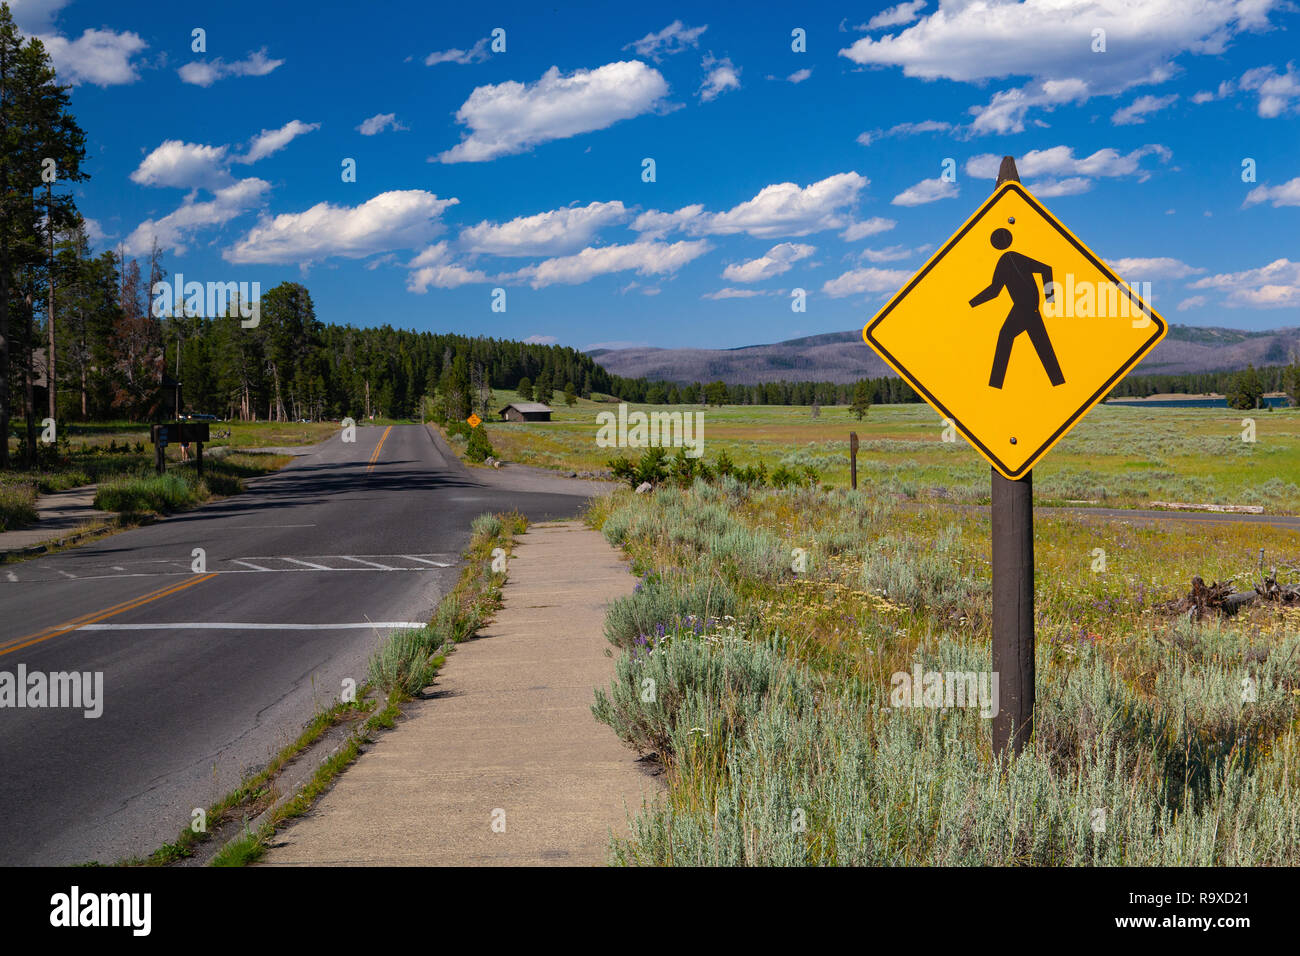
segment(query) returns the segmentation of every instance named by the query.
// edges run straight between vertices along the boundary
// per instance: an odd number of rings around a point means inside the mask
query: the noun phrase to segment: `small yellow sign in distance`
[[[471,428],[476,428],[482,421],[476,414],[472,413],[466,421],[467,421]]]
[[[1021,478],[1166,335],[1167,322],[1016,181],[1004,183],[864,328],[864,340],[1006,478]]]

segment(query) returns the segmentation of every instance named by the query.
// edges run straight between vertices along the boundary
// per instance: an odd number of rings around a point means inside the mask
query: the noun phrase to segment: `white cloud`
[[[1117,110],[1111,117],[1113,125],[1135,125],[1144,123],[1148,115],[1166,109],[1179,99],[1179,94],[1174,93],[1164,96],[1145,95],[1137,98],[1128,106]]]
[[[642,240],[631,244],[613,245],[595,248],[589,247],[574,255],[549,259],[522,269],[508,278],[516,280],[528,280],[535,289],[556,283],[571,284],[583,283],[597,276],[624,271],[633,271],[642,276],[674,273],[680,268],[710,251],[713,246],[704,240],[669,243]]]
[[[739,70],[728,57],[718,61],[710,55],[705,57],[702,64],[707,74],[698,92],[701,101],[709,102],[728,90],[740,88]]]
[[[468,51],[454,48],[443,51],[432,52],[424,60],[425,66],[432,66],[444,63],[453,63],[464,65],[485,61],[489,55],[487,49],[489,42],[489,38],[481,38]]]
[[[1092,181],[1083,177],[1070,177],[1063,179],[1053,179],[1039,180],[1028,186],[1036,196],[1043,198],[1050,198],[1060,196],[1074,195],[1086,192],[1091,189]]]
[[[117,33],[109,30],[87,29],[75,41],[56,34],[44,34],[39,37],[50,57],[60,81],[70,85],[88,83],[102,87],[132,83],[140,77],[131,58],[144,50],[148,45],[140,36],[132,32]]]
[[[1085,157],[1075,157],[1072,147],[1062,145],[1046,149],[1029,151],[1017,160],[1017,170],[1031,192],[1044,198],[1082,193],[1091,189],[1092,179],[1136,176],[1139,182],[1146,182],[1152,171],[1141,166],[1141,159],[1153,154],[1162,162],[1168,162],[1173,153],[1161,144],[1149,144],[1123,154],[1112,148],[1100,149]],[[1001,157],[991,152],[970,157],[965,164],[966,174],[975,178],[996,179]]]
[[[394,131],[402,131],[408,128],[397,120],[395,113],[387,113],[383,114],[377,114],[363,121],[355,130],[366,136],[372,136],[382,132],[386,129],[390,129]]]
[[[897,225],[897,221],[881,217],[873,217],[864,221],[852,223],[839,235],[844,241],[856,241],[892,229]]]
[[[1214,289],[1227,293],[1226,304],[1231,305],[1264,308],[1274,308],[1300,305],[1300,262],[1293,262],[1285,258],[1280,258],[1263,267],[1232,273],[1224,273],[1206,277],[1191,284],[1193,289]]]
[[[1288,63],[1285,73],[1278,72],[1273,66],[1255,68],[1242,75],[1240,82],[1241,89],[1258,92],[1259,100],[1257,110],[1261,118],[1275,118],[1292,109],[1293,101],[1300,101],[1300,75],[1294,69],[1294,64]]]
[[[200,188],[214,190],[232,183],[232,178],[226,167],[227,146],[216,146],[188,143],[177,140],[167,140],[154,149],[129,176],[131,180],[140,185],[193,189]]]
[[[903,206],[916,206],[948,198],[955,198],[959,191],[956,183],[936,178],[920,181],[897,195],[891,200],[891,204]]]
[[[631,228],[650,237],[659,238],[676,229],[695,235],[726,235],[744,233],[757,238],[776,238],[786,236],[802,236],[821,230],[846,228],[852,223],[847,209],[856,203],[859,192],[869,184],[868,179],[854,172],[833,175],[803,188],[792,182],[767,185],[753,198],[725,212],[707,213],[700,204],[684,207],[673,213],[650,210],[637,217]]]
[[[557,66],[549,68],[536,83],[528,84],[512,81],[476,88],[456,113],[457,121],[471,130],[459,144],[437,157],[444,163],[479,162],[526,151],[542,143],[600,129],[651,110],[668,94],[668,84],[659,72],[638,61],[620,61],[591,70],[579,69],[570,74],[561,74]]]
[[[9,0],[9,4],[14,21],[24,33],[34,34],[49,30],[56,16],[72,0]]]
[[[92,247],[99,247],[108,236],[99,221],[93,218],[83,217],[83,227],[86,238]]]
[[[1115,95],[1139,84],[1164,82],[1177,72],[1180,55],[1220,55],[1241,32],[1267,29],[1269,13],[1287,6],[1284,0],[1143,0],[1139,4],[1128,0],[951,0],[898,34],[861,38],[839,54],[862,66],[899,66],[907,76],[975,83],[1018,76],[1031,78],[1023,87],[997,92],[985,107],[976,107],[972,133],[1022,132],[1026,112],[1035,106],[1051,109],[1070,101],[1082,102],[1094,95]],[[1106,52],[1092,52],[1092,36],[1095,29],[1105,30]]]
[[[1300,206],[1300,176],[1278,186],[1260,185],[1250,191],[1242,205],[1247,206],[1270,201],[1274,207],[1291,206]]]
[[[662,57],[680,52],[688,48],[697,46],[699,37],[708,29],[708,24],[697,27],[686,27],[681,20],[675,20],[666,27],[657,33],[650,33],[641,39],[626,45],[623,49],[632,49],[640,56],[648,57],[658,62]]]
[[[1116,92],[1142,81],[1154,71],[1167,74],[1175,57],[1184,52],[1215,55],[1222,53],[1236,33],[1266,28],[1270,11],[1281,6],[1278,0],[1206,0],[1193,4],[1178,0],[1027,0],[985,0],[981,2],[948,2],[900,34],[861,38],[839,54],[860,65],[901,66],[906,76],[974,82],[1020,75],[1044,79],[1092,77],[1096,87]],[[1090,46],[1093,29],[1106,30],[1107,52],[1094,54]]]
[[[950,122],[933,120],[925,120],[917,122],[906,122],[895,125],[887,130],[877,129],[859,134],[855,141],[864,146],[869,146],[874,142],[884,138],[915,135],[931,132],[942,132],[956,130]]]
[[[824,283],[822,291],[834,298],[866,293],[896,292],[913,274],[906,270],[881,269],[872,267],[848,271],[840,276]]]
[[[246,155],[234,157],[234,162],[247,164],[252,163],[271,155],[288,145],[294,138],[320,128],[320,123],[307,124],[295,119],[278,129],[268,130],[264,129],[250,141]]]
[[[467,284],[487,282],[488,276],[480,271],[470,269],[453,261],[447,241],[442,241],[424,248],[406,267],[413,270],[408,277],[407,290],[419,294],[424,294],[430,287],[443,288],[454,288]]]
[[[709,216],[705,231],[711,234],[728,234],[745,233],[758,238],[807,235],[816,231],[845,228],[849,223],[844,211],[856,202],[859,192],[869,184],[869,180],[855,172],[836,174],[802,188],[791,182],[767,185],[752,199],[735,206],[731,210]]]
[[[692,232],[696,223],[705,217],[704,208],[701,204],[693,204],[671,213],[654,210],[649,210],[637,216],[630,228],[638,232],[646,239],[661,239],[671,232],[678,230]]]
[[[921,251],[921,248],[913,249],[900,245],[895,245],[882,249],[864,249],[859,253],[859,257],[874,263],[897,261],[909,258]]]
[[[220,79],[236,76],[263,76],[269,74],[286,61],[269,59],[266,54],[266,48],[248,54],[245,60],[226,63],[221,57],[211,60],[193,61],[184,65],[178,70],[178,74],[183,82],[207,88]]]
[[[584,207],[573,206],[517,218],[501,224],[484,221],[461,231],[459,239],[460,245],[471,252],[505,256],[554,256],[576,251],[590,244],[601,229],[626,219],[628,213],[621,201],[593,202]]]
[[[761,290],[726,287],[711,293],[704,293],[701,298],[715,301],[740,298],[749,298],[769,294]]]
[[[721,276],[728,281],[746,283],[760,281],[771,278],[789,271],[793,264],[814,254],[815,246],[787,242],[773,246],[764,256],[741,263],[727,266]]]
[[[159,220],[147,220],[139,225],[124,242],[126,253],[133,255],[143,255],[149,253],[155,238],[160,248],[171,251],[178,255],[184,254],[189,237],[201,228],[223,225],[245,212],[261,204],[270,184],[258,178],[247,178],[216,190],[211,200],[198,201],[196,192],[188,195],[179,208]]]
[[[324,201],[303,212],[264,217],[245,237],[222,254],[231,263],[306,264],[331,257],[358,258],[395,249],[412,248],[428,240],[441,229],[440,216],[446,208],[459,202],[456,198],[441,199],[425,190],[399,190],[382,193],[357,206],[338,206]]]
[[[1207,301],[1207,297],[1203,295],[1196,295],[1184,299],[1177,304],[1176,309],[1179,311],[1184,311],[1205,305]]]
[[[1156,279],[1182,279],[1206,271],[1201,268],[1191,266],[1177,259],[1168,257],[1155,257],[1153,258],[1121,258],[1112,263],[1116,272],[1128,282],[1148,281]]]
[[[785,78],[793,84],[798,84],[808,79],[812,74],[812,70],[808,68],[804,68],[796,71]]]
[[[856,29],[872,30],[892,26],[906,25],[917,19],[919,10],[926,6],[926,0],[909,0],[888,8],[870,19],[864,26]]]
[[[538,335],[534,334],[522,340],[526,344],[553,345],[557,343],[559,339],[555,336],[545,335]]]

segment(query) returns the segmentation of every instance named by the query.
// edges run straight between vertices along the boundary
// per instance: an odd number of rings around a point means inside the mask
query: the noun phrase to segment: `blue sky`
[[[991,192],[997,156],[1016,155],[1025,184],[1129,282],[1151,281],[1154,306],[1172,322],[1258,329],[1300,325],[1300,9],[1285,0],[999,0],[885,4],[422,4],[220,3],[187,10],[175,4],[21,0],[12,6],[20,28],[45,38],[88,139],[90,181],[77,188],[99,245],[144,255],[156,235],[169,270],[200,281],[304,281],[323,320],[552,341],[582,348],[616,343],[726,348],[861,326]],[[806,312],[791,312],[793,289],[807,290]],[[506,289],[506,312],[492,312],[492,289]],[[342,162],[356,160],[356,182],[343,182]],[[654,159],[655,182],[643,182],[644,159]],[[203,52],[194,52],[193,29],[205,30]],[[1244,160],[1253,160],[1254,181],[1243,181]],[[505,50],[491,49],[499,27]]]

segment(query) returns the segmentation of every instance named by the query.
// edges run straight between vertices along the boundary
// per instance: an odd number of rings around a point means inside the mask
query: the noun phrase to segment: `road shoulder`
[[[634,589],[635,581],[617,552],[597,533],[574,521],[536,526],[521,538],[510,564],[503,608],[478,637],[456,648],[429,696],[406,709],[406,719],[343,775],[311,813],[285,831],[261,862],[267,865],[597,865],[604,864],[611,831],[625,835],[628,815],[661,791],[659,781],[591,712],[594,687],[607,685],[614,666],[602,629],[606,605]]]

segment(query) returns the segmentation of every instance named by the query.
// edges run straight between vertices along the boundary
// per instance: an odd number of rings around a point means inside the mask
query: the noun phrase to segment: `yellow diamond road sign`
[[[1005,182],[864,328],[864,340],[1006,478],[1021,478],[1138,362],[1164,337],[1168,326],[1162,318],[1018,182]]]
[[[466,421],[467,421],[471,428],[477,428],[481,421],[477,414],[472,413]]]

